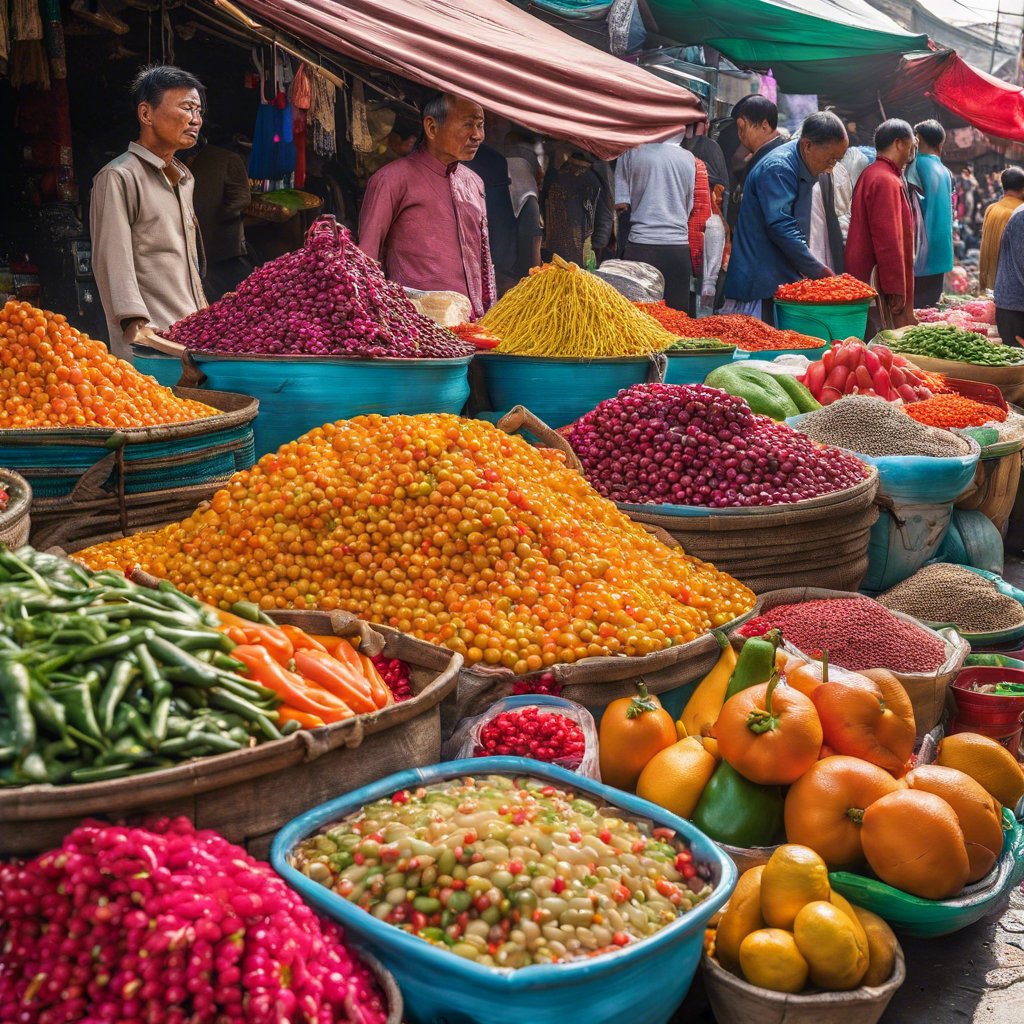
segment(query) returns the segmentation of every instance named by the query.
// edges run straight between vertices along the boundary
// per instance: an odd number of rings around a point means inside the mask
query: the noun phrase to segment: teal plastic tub
[[[303,357],[240,357],[192,353],[192,358],[206,378],[205,387],[248,394],[260,399],[260,412],[254,424],[256,459],[328,422],[369,414],[387,415],[461,412],[469,396],[468,370],[471,357],[444,359],[358,359]],[[163,384],[174,366],[181,375],[179,360],[135,356],[135,365],[140,371],[154,374]]]
[[[345,930],[393,973],[402,990],[409,1024],[560,1024],[583,1019],[589,1024],[667,1024],[687,992],[700,960],[705,926],[734,890],[738,872],[730,860],[695,826],[648,802],[554,766],[524,758],[498,757],[466,759],[398,773],[313,809],[288,824],[275,838],[270,855],[274,868],[317,911],[339,922]],[[458,957],[383,922],[292,868],[287,854],[305,837],[368,803],[404,788],[485,773],[533,776],[569,788],[673,830],[690,843],[695,857],[711,865],[716,888],[708,899],[649,938],[595,958],[559,964],[530,966],[519,970],[490,968]]]
[[[182,365],[180,360],[173,357],[147,353],[143,354],[137,351],[133,355],[132,362],[136,369],[141,373],[154,377],[158,383],[166,387],[172,387],[177,385],[182,373]]]
[[[747,351],[737,348],[735,357],[736,361],[752,359],[767,361],[771,361],[781,356],[788,355],[802,356],[813,362],[821,359],[830,346],[829,344],[814,348],[788,348],[765,350]]]
[[[979,920],[997,907],[1010,891],[1024,879],[1024,828],[1009,809],[1003,808],[1004,845],[1000,858],[989,875],[968,887],[957,897],[944,901],[922,899],[890,886],[877,879],[849,872],[834,872],[829,875],[832,888],[858,906],[874,912],[884,919],[898,932],[918,937],[933,938],[956,932]]]
[[[998,575],[1002,574],[1004,567],[1004,543],[1000,531],[985,514],[979,511],[954,508],[949,530],[937,555],[940,560],[984,570]]]
[[[780,330],[792,330],[815,337],[819,337],[828,342],[851,337],[863,339],[866,333],[870,300],[848,303],[823,304],[798,303],[776,300],[774,304],[776,324]]]
[[[495,412],[504,413],[517,405],[523,405],[548,425],[556,429],[574,422],[606,399],[614,397],[621,390],[634,385],[663,379],[662,361],[657,358],[639,357],[588,360],[582,359],[541,358],[486,353],[477,355],[477,363],[482,369],[490,407]]]
[[[689,352],[682,351],[666,353],[667,363],[664,379],[664,383],[677,385],[694,384],[702,384],[707,375],[716,369],[733,361],[736,348],[715,352],[699,351]]]

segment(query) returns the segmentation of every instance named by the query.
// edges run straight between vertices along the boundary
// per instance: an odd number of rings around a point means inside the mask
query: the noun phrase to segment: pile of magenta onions
[[[86,822],[67,836],[62,846],[25,863],[0,864],[0,1019],[7,1024],[69,1024],[81,1021],[151,1024],[385,1024],[388,1009],[371,971],[348,949],[339,925],[319,919],[271,869],[213,831],[196,831],[187,819],[163,820],[142,829]]]
[[[305,246],[260,266],[234,292],[171,326],[167,337],[192,350],[242,354],[295,354],[365,358],[449,358],[471,356],[476,348],[417,312],[400,286],[386,279],[379,265],[359,250],[347,230],[322,217],[312,225]]]
[[[714,508],[769,506],[794,503],[850,488],[864,480],[868,471],[864,464],[846,453],[816,443],[782,423],[755,414],[742,399],[702,385],[637,384],[600,404],[575,424],[567,437],[582,463],[589,483],[603,496],[625,504],[668,504]]]

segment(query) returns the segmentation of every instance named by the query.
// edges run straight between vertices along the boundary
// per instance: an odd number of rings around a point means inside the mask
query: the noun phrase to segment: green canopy
[[[928,48],[927,36],[909,34],[889,17],[869,6],[866,0],[646,0],[660,33],[683,43],[712,46],[741,67],[772,70],[783,92],[834,94],[849,87],[868,87],[880,74],[893,69],[900,54]]]

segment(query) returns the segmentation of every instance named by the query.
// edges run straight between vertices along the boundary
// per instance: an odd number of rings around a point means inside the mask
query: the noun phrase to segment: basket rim
[[[372,366],[383,364],[391,364],[403,366],[414,365],[431,365],[454,366],[458,364],[469,364],[476,353],[464,356],[444,357],[371,357],[361,356],[347,357],[339,355],[317,355],[297,353],[285,353],[278,355],[254,353],[225,353],[203,350],[185,349],[196,364],[215,362],[272,362],[277,364],[298,363],[324,363],[344,365],[361,364]],[[133,346],[134,355],[149,359],[157,359],[175,363],[181,362],[178,358],[143,346]],[[215,394],[216,392],[201,389],[203,394]]]
[[[32,489],[27,480],[18,473],[10,469],[0,467],[0,483],[5,484],[8,491],[9,499],[7,507],[0,512],[0,522],[5,522],[10,519],[14,519],[29,513],[32,501]]]
[[[543,364],[566,365],[582,365],[594,363],[605,364],[623,363],[621,364],[647,363],[657,356],[670,354],[668,349],[633,356],[591,357],[531,356],[500,352],[496,350],[485,350],[476,353],[476,358],[487,360],[497,359],[521,362],[535,362]]]

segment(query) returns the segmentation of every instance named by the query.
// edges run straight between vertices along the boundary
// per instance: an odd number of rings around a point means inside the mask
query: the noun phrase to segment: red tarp
[[[536,131],[579,144],[601,158],[610,159],[641,143],[665,139],[703,116],[696,95],[573,38],[503,0],[237,0],[259,20],[275,26],[323,51],[332,51],[437,90],[451,92],[473,99],[486,109]]]
[[[1024,89],[1002,81],[969,65],[953,51],[947,50],[904,58],[891,86],[882,99],[885,106],[922,94],[985,133],[1007,140],[1024,142]]]

